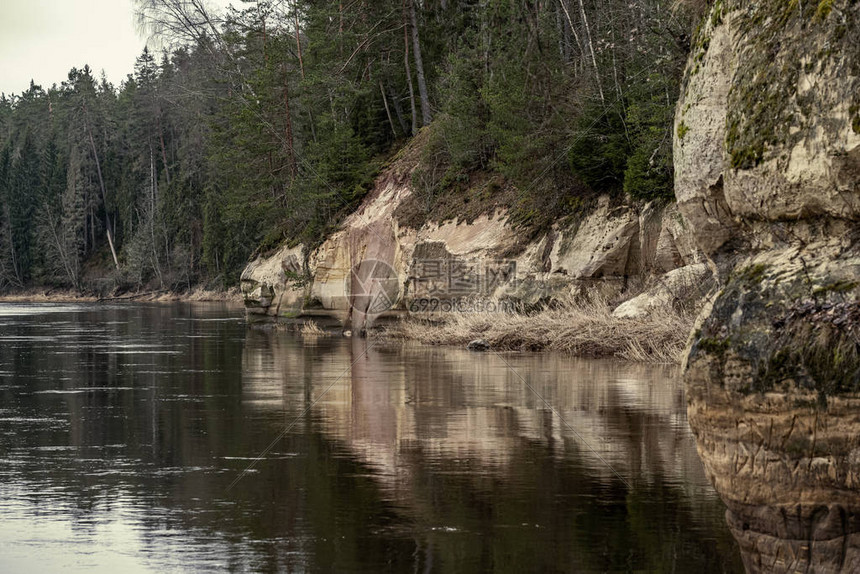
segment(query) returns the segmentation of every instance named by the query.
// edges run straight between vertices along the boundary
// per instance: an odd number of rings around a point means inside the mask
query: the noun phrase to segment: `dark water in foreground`
[[[0,305],[0,572],[221,570],[280,571],[511,572],[741,572],[737,550],[724,521],[724,507],[705,479],[686,420],[682,386],[669,369],[543,355],[511,354],[504,357],[439,348],[371,346],[372,342],[339,338],[304,340],[292,334],[246,330],[240,309],[217,305]],[[548,410],[511,368],[556,408],[563,421]],[[272,449],[232,488],[228,488],[269,445]],[[317,400],[316,404],[278,440],[284,429]]]

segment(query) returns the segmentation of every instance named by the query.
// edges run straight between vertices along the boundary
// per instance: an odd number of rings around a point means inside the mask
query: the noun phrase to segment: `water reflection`
[[[556,408],[563,421],[549,411],[499,357],[435,348],[391,348],[358,339],[322,338],[311,342],[286,333],[246,330],[238,310],[212,305],[84,306],[43,314],[43,307],[1,306],[0,311],[0,532],[1,570],[122,568],[126,570],[203,569],[346,571],[669,571],[740,572],[736,547],[723,520],[724,508],[704,477],[687,424],[682,385],[671,370],[544,355],[508,355],[505,361]],[[231,490],[227,486],[309,406],[314,405]]]

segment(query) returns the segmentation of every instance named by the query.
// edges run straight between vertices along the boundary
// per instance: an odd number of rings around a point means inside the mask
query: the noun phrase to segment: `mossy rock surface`
[[[720,3],[720,14],[732,9],[738,45],[742,47],[738,60],[738,67],[729,97],[726,127],[726,146],[732,169],[748,169],[756,166],[774,153],[793,148],[804,136],[810,125],[809,119],[816,114],[816,90],[804,97],[798,94],[798,84],[804,74],[813,74],[830,67],[830,74],[838,76],[857,75],[860,57],[856,52],[860,35],[860,4],[854,0],[823,0],[819,3],[778,0],[726,0]],[[843,95],[854,107],[860,103],[860,93],[854,90]],[[853,121],[860,129],[860,118]]]
[[[711,366],[713,384],[743,393],[781,392],[796,388],[802,393],[814,392],[821,405],[826,405],[827,396],[860,392],[860,283],[852,275],[853,266],[846,263],[844,277],[812,272],[806,267],[813,256],[795,254],[790,262],[775,256],[771,261],[752,261],[738,266],[715,301],[711,312],[694,336],[689,362],[707,360]],[[726,375],[730,369],[737,373],[739,364],[744,364],[742,380]],[[829,270],[840,267],[824,263]]]

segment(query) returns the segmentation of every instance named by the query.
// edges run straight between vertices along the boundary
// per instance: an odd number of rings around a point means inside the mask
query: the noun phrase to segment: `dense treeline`
[[[650,198],[671,197],[671,119],[697,9],[667,0],[295,0],[247,1],[216,18],[202,0],[137,0],[141,22],[165,42],[161,55],[145,51],[120,87],[93,76],[91,68],[73,69],[65,81],[48,89],[36,86],[0,101],[0,289],[34,284],[108,288],[152,285],[178,289],[200,283],[218,286],[234,283],[251,252],[288,240],[314,244],[363,197],[384,159],[426,125],[428,138],[414,182],[428,214],[440,197],[463,188],[474,173],[495,174],[484,195],[517,189],[508,202],[516,223],[537,229],[580,205],[594,191]]]

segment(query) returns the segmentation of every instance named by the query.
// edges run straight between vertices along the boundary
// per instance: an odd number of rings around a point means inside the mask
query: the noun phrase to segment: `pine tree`
[[[23,286],[29,282],[32,276],[33,252],[33,227],[32,222],[36,199],[40,184],[40,158],[31,134],[29,132],[24,135],[17,159],[12,162],[8,182],[8,221],[10,226],[12,271],[18,284]]]
[[[11,286],[21,287],[15,269],[16,269],[12,226],[11,221],[10,184],[11,148],[8,142],[0,151],[0,289]]]
[[[170,49],[158,57],[144,49],[127,79],[118,86],[94,78],[89,67],[71,69],[66,81],[46,91],[33,83],[22,93],[0,101],[0,288],[45,283],[84,287],[81,271],[85,260],[117,288],[138,288],[148,283],[173,288],[216,277],[223,284],[234,283],[251,254],[290,240],[313,247],[361,201],[381,163],[424,125],[428,136],[413,182],[426,215],[444,206],[450,196],[471,194],[470,181],[492,181],[480,194],[508,207],[513,222],[535,233],[586,204],[599,192],[651,200],[672,197],[671,129],[673,109],[696,12],[663,0],[586,2],[578,0],[484,2],[476,0],[385,0],[347,3],[333,0],[245,1],[222,17],[208,11],[203,3],[180,0],[136,0],[142,12]]]

